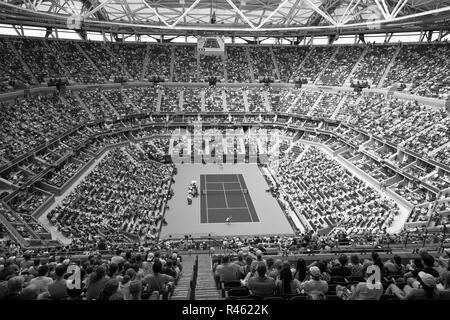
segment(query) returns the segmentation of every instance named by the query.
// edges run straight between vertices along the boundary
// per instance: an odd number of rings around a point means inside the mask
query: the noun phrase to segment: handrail
[[[188,300],[195,300],[195,291],[197,283],[198,271],[198,256],[197,254],[193,267],[193,271],[191,277],[190,283],[190,287],[188,293]]]

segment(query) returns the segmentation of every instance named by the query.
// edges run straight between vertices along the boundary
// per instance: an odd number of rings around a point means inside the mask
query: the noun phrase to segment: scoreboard
[[[206,55],[211,55],[224,56],[225,54],[225,43],[223,38],[219,36],[207,36],[203,37],[199,37],[197,43],[197,50],[199,54]]]

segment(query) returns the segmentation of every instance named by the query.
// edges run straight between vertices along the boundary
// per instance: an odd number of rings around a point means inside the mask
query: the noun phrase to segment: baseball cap
[[[434,277],[430,274],[426,273],[422,271],[418,273],[419,278],[420,278],[424,285],[425,285],[428,287],[435,287],[436,285],[436,281]]]
[[[321,274],[320,269],[318,267],[314,266],[309,269],[309,270],[312,277],[319,277]]]

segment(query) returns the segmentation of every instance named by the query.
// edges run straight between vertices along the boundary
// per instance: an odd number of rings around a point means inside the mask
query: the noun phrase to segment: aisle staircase
[[[354,65],[351,71],[344,82],[345,87],[346,86],[350,86],[351,84],[351,80],[358,67],[361,63],[362,59],[363,60],[369,49],[369,46],[366,46],[363,51],[359,57],[357,61]]]
[[[249,105],[247,92],[245,89],[243,92],[242,90],[244,105],[244,109],[246,113],[250,112],[249,109]]]
[[[387,77],[390,72],[391,68],[393,67],[396,62],[397,57],[399,54],[402,47],[400,46],[399,45],[393,56],[390,62],[386,68],[382,77],[379,82],[377,86],[377,88],[382,88]]]
[[[316,84],[321,80],[322,76],[330,63],[334,60],[336,56],[339,51],[340,47],[337,47],[334,52],[328,60],[323,66],[319,73],[316,77],[313,83]]]
[[[272,47],[270,47],[270,52],[271,58],[273,63],[276,76],[279,81],[281,79],[281,75],[279,70],[277,61]]]
[[[252,61],[249,50],[249,49],[246,45],[245,49],[245,53],[249,69],[251,78],[251,82],[255,83],[255,78],[254,73]]]
[[[217,300],[222,299],[218,290],[217,290],[213,272],[212,271],[211,256],[207,254],[201,254],[197,256],[183,256],[183,271],[175,288],[174,293],[171,298],[171,300]],[[193,274],[195,271],[194,264],[195,266],[196,257],[198,257],[198,266],[195,278]]]
[[[13,42],[7,40],[6,42],[9,47],[14,53],[15,57],[20,61],[24,70],[30,75],[32,79],[34,84],[39,84],[39,82],[30,68],[22,57],[22,56],[14,45]]]
[[[146,77],[148,64],[149,64],[149,56],[150,46],[151,45],[147,44],[146,51],[144,58],[141,75],[140,76],[139,80],[142,81]]]
[[[195,291],[195,300],[216,300],[221,299],[219,292],[216,287],[216,284],[214,279],[214,275],[212,271],[211,256],[204,254],[198,256],[199,258],[198,263],[198,273],[196,286]]]
[[[189,291],[190,287],[190,281],[192,276],[192,272],[195,261],[195,256],[183,256],[182,264],[183,266],[183,270],[181,275],[176,286],[173,294],[170,300],[188,300]]]

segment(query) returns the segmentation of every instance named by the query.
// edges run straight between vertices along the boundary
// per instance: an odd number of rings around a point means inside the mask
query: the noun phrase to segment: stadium
[[[296,305],[300,300],[450,300],[450,221],[450,1],[407,0],[1,0],[0,9],[0,300],[166,300],[289,301]]]

